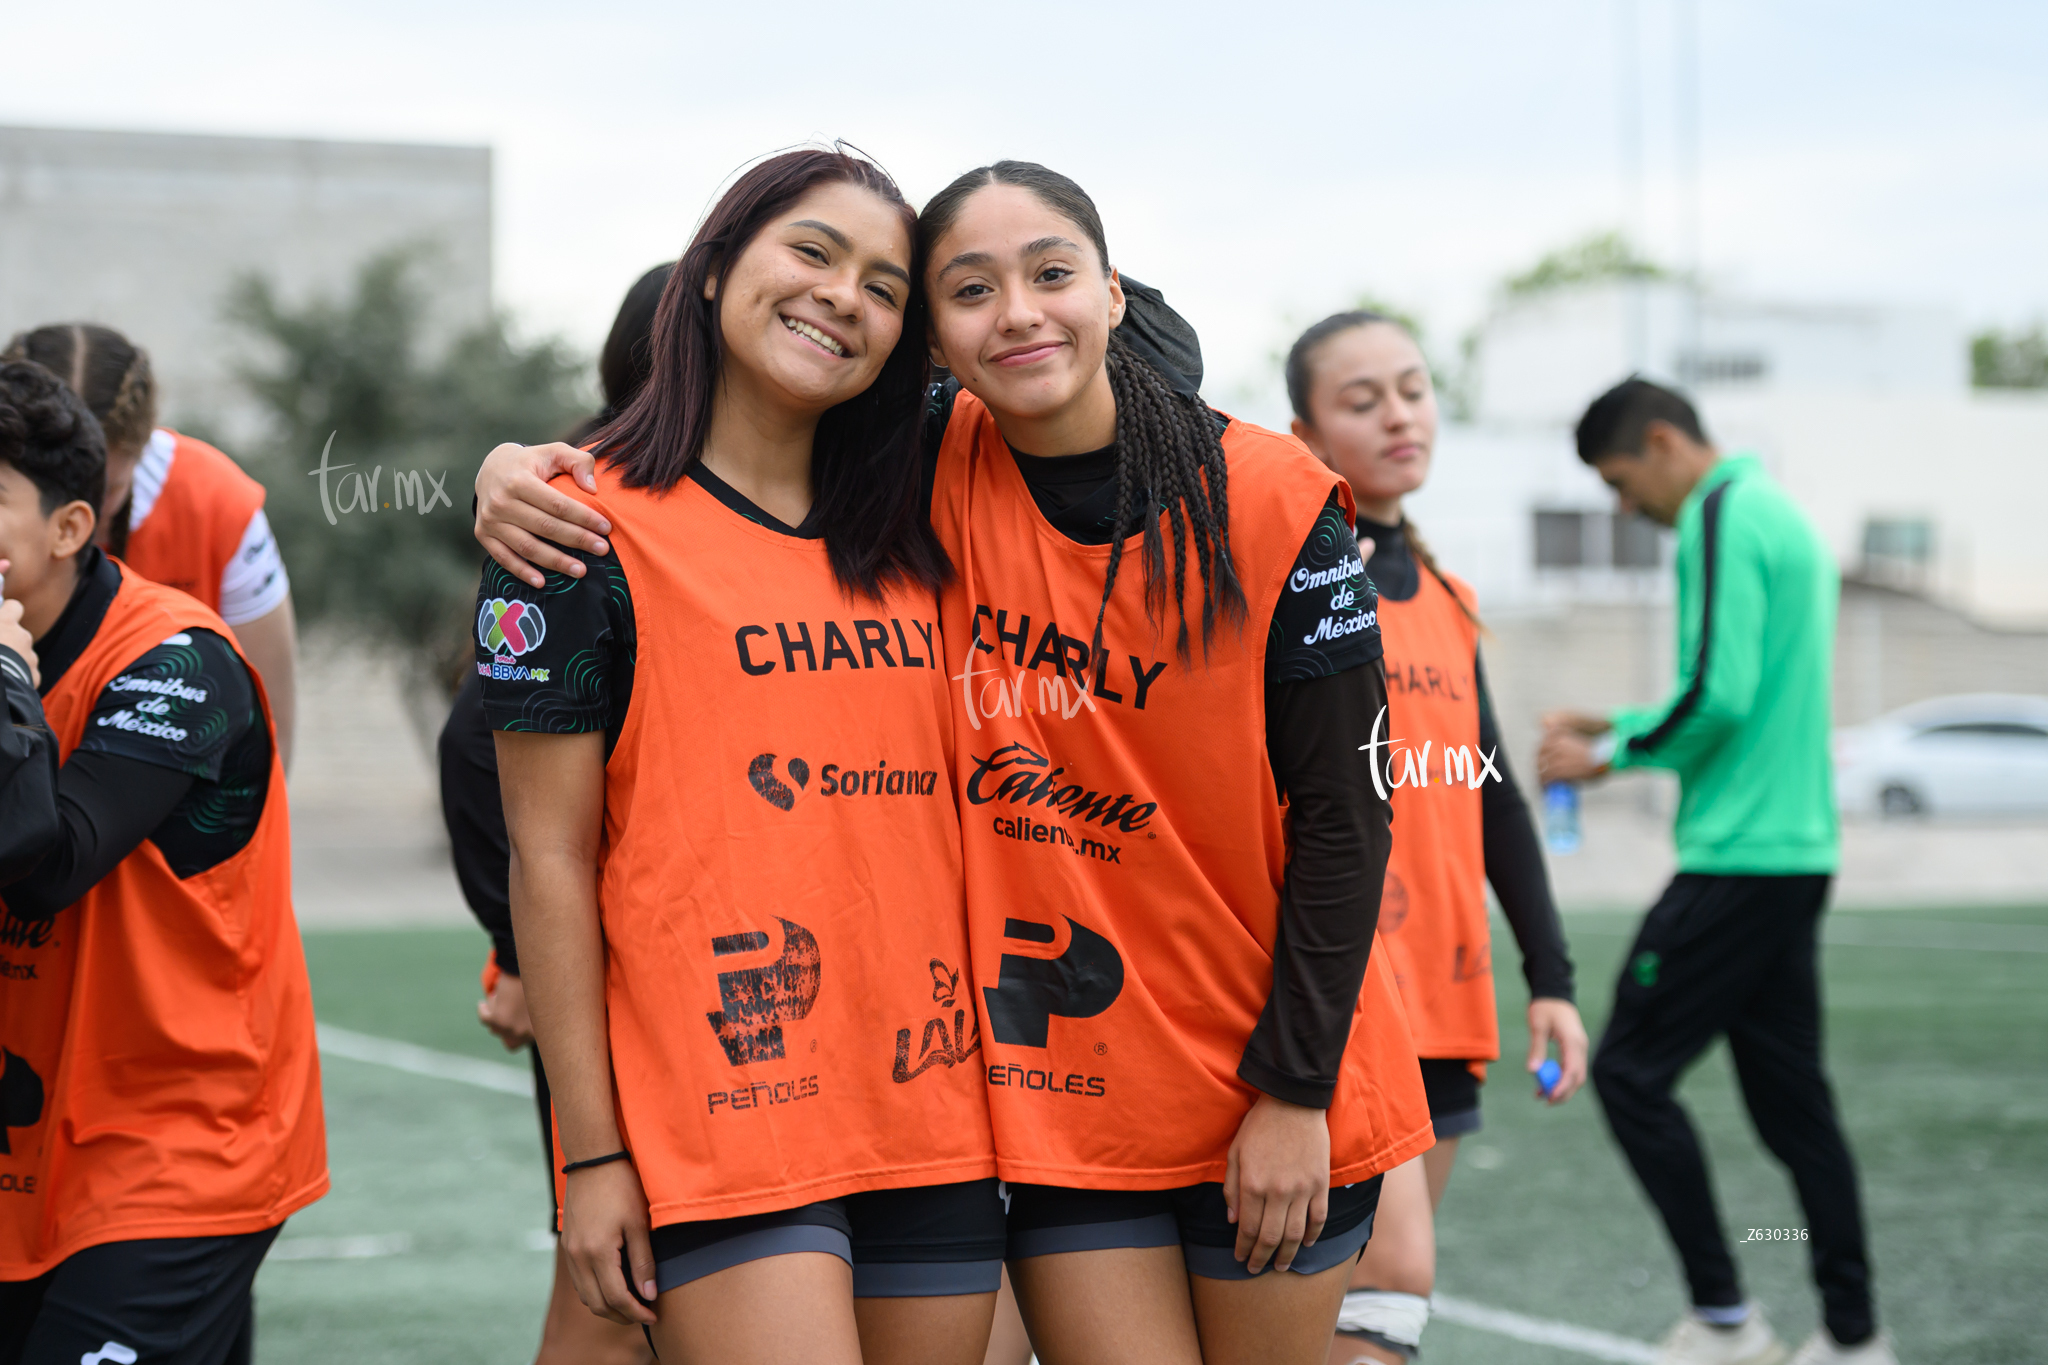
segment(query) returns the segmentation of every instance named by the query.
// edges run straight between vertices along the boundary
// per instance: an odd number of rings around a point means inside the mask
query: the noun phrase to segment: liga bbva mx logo
[[[546,636],[545,616],[538,605],[516,600],[493,598],[481,603],[477,624],[477,634],[480,644],[494,655],[508,655],[517,658],[537,648]]]

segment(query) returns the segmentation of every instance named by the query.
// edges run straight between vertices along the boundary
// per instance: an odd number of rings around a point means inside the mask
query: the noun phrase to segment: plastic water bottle
[[[1544,800],[1546,846],[1552,854],[1569,854],[1578,850],[1581,844],[1580,803],[1578,785],[1568,782],[1552,782],[1545,785]]]
[[[1561,1067],[1555,1058],[1547,1058],[1541,1065],[1535,1075],[1539,1090],[1543,1096],[1548,1097],[1556,1087],[1561,1078]]]

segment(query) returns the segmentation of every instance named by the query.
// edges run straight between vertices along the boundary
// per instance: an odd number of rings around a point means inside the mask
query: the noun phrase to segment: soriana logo
[[[493,654],[507,654],[516,658],[536,649],[546,637],[545,618],[538,604],[495,598],[482,603],[477,624],[478,639],[483,648]]]

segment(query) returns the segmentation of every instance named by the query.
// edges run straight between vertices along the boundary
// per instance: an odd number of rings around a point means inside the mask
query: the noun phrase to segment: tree
[[[1530,269],[1502,281],[1502,292],[1509,297],[1524,297],[1570,284],[1613,279],[1673,279],[1672,271],[1639,254],[1627,238],[1617,231],[1590,234],[1578,241],[1545,254]]]
[[[2048,389],[2048,328],[2038,321],[2030,331],[2007,333],[1991,328],[1974,336],[1971,343],[1972,383],[1977,388]]]
[[[333,625],[398,654],[419,693],[452,693],[473,651],[472,624],[481,553],[471,534],[471,485],[482,456],[499,442],[553,440],[593,407],[586,361],[556,338],[522,346],[502,315],[459,337],[436,358],[425,355],[426,300],[417,278],[432,258],[419,249],[399,249],[365,262],[349,297],[287,306],[265,278],[248,277],[233,290],[228,316],[255,340],[264,359],[244,367],[240,377],[271,418],[271,434],[253,450],[249,469],[268,489],[267,511],[287,563],[301,619]]]

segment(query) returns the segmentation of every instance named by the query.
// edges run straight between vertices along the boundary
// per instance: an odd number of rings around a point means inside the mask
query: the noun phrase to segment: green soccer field
[[[1832,915],[1826,963],[1830,1063],[1865,1184],[1881,1313],[1906,1364],[1987,1365],[2038,1361],[2048,1320],[2048,964],[2048,907]],[[323,1062],[334,1192],[292,1220],[258,1282],[259,1360],[303,1365],[516,1365],[530,1359],[548,1283],[547,1200],[532,1101],[515,1094],[331,1055]],[[1589,1094],[1554,1112],[1530,1100],[1515,1063],[1496,1070],[1486,1093],[1486,1129],[1467,1140],[1441,1215],[1439,1292],[1463,1302],[1641,1340],[1654,1339],[1683,1308],[1678,1272],[1656,1224],[1611,1144]],[[329,1025],[504,1066],[507,1081],[524,1059],[506,1055],[473,1021],[482,934],[442,930],[309,933],[307,945],[320,1018]],[[1730,1233],[1803,1226],[1785,1177],[1762,1151],[1743,1113],[1724,1050],[1715,1050],[1687,1080],[1682,1093],[1706,1136]],[[1816,1323],[1802,1243],[1760,1242],[1737,1248],[1750,1290],[1794,1343]],[[1425,1341],[1429,1365],[1558,1365],[1597,1357],[1438,1319]],[[1584,913],[1567,917],[1589,1028],[1597,1035],[1634,917]],[[1504,967],[1500,1001],[1510,1059],[1524,1043],[1520,976]]]

